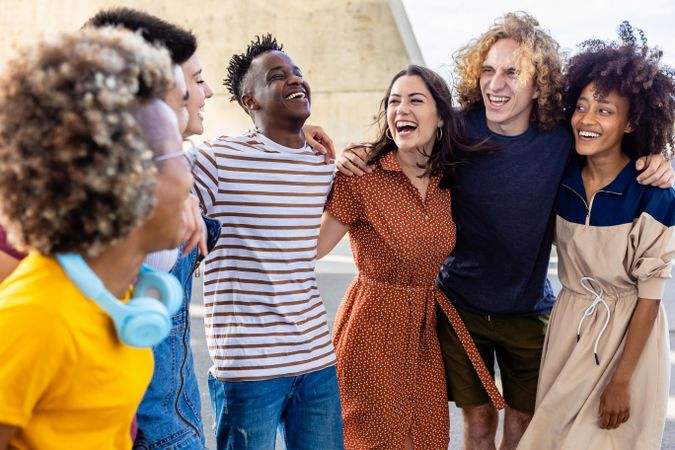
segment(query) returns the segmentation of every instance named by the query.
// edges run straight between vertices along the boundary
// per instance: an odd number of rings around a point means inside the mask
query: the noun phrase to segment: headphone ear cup
[[[172,275],[152,270],[154,271],[141,272],[134,287],[134,291],[133,298],[152,297],[146,293],[151,289],[155,289],[159,295],[159,300],[164,306],[171,316],[178,312],[182,304],[183,298],[183,291],[180,282]]]
[[[169,335],[172,325],[171,320],[164,305],[153,298],[138,298],[130,301],[125,305],[132,313],[128,314],[122,325],[117,327],[118,335],[121,341],[128,345],[136,347],[151,347],[157,345]]]

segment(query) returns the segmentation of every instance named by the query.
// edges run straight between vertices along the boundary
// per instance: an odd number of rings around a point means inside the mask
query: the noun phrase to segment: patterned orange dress
[[[372,173],[361,177],[348,177],[338,173],[327,209],[335,218],[349,227],[349,236],[358,274],[351,284],[338,310],[334,330],[334,341],[338,360],[337,371],[342,404],[345,444],[346,450],[367,449],[395,450],[403,448],[407,435],[411,434],[415,449],[446,450],[449,443],[449,413],[443,363],[436,331],[437,302],[446,300],[434,284],[435,277],[444,259],[455,246],[456,230],[451,214],[450,191],[438,188],[439,176],[431,179],[424,200],[401,170],[394,154],[390,153],[374,164]]]

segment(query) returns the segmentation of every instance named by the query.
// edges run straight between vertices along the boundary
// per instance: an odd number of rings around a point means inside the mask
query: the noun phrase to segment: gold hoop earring
[[[438,127],[437,129],[436,136],[436,140],[439,141],[442,139],[443,135],[443,131],[441,127]]]
[[[388,127],[385,131],[385,135],[389,140],[394,141],[393,136],[392,138],[391,132],[389,128]]]

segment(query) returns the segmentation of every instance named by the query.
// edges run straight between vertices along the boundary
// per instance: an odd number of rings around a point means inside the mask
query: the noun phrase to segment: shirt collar
[[[395,151],[391,151],[384,156],[379,160],[381,166],[384,170],[400,172],[401,170],[399,163],[395,155]]]
[[[632,180],[636,178],[638,173],[635,167],[635,160],[630,160],[613,181],[603,188],[602,187],[601,192],[610,193],[618,195],[622,195]],[[581,174],[582,165],[574,165],[568,172],[563,180],[562,184],[567,187],[573,190],[583,198],[585,199],[586,195]]]

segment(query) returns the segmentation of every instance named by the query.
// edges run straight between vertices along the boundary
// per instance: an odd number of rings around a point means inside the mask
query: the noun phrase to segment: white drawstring
[[[608,325],[610,318],[610,310],[608,305],[602,297],[604,292],[599,282],[591,277],[581,277],[580,282],[581,286],[587,291],[594,296],[594,299],[590,306],[586,309],[579,323],[577,333],[577,342],[579,341],[581,333],[581,328],[585,318],[594,314],[597,308],[598,304],[602,304],[605,308],[607,312],[607,316],[605,322],[596,339],[594,347],[594,355],[597,366],[599,365],[598,346],[600,340]],[[596,292],[591,283],[594,283],[600,287],[600,293]]]

